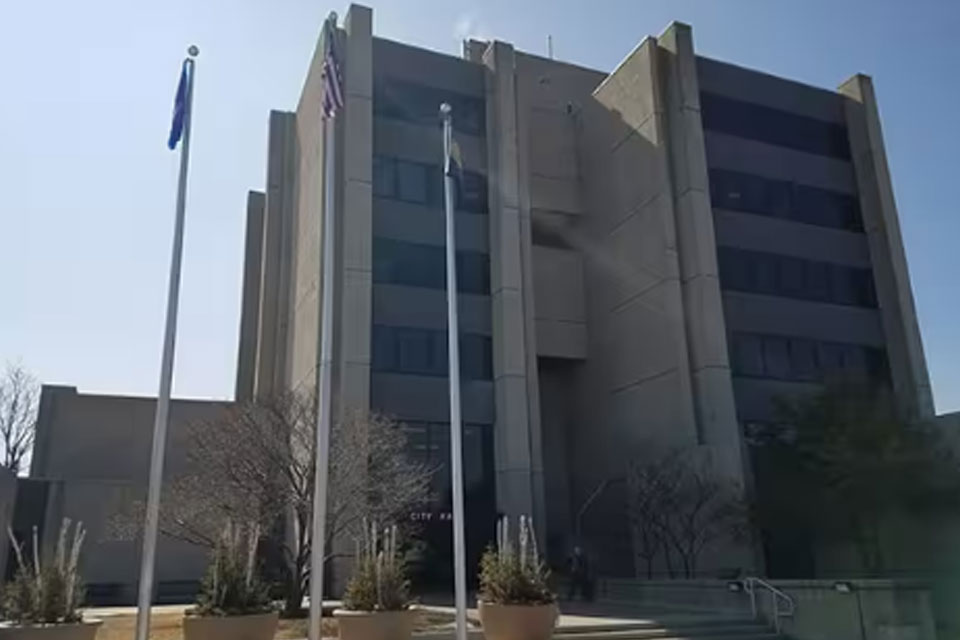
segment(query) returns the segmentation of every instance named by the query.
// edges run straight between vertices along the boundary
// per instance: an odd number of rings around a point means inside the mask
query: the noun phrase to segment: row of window
[[[442,208],[444,195],[443,173],[441,165],[425,163],[383,156],[373,156],[373,195],[380,197],[394,199],[410,203]],[[474,171],[463,170],[455,181],[454,203],[458,210],[472,213],[487,214],[488,204],[487,184],[484,176]]]
[[[732,334],[731,364],[734,375],[784,380],[817,382],[839,376],[865,377],[875,380],[887,380],[888,374],[886,354],[882,349],[846,343],[824,342],[803,338],[736,332]]]
[[[435,289],[446,289],[446,255],[444,247],[407,242],[391,239],[375,237],[373,241],[373,282],[384,284],[394,284]],[[458,251],[456,255],[457,283],[458,292],[485,295],[490,294],[490,269],[489,256],[484,253],[469,251]]]
[[[858,200],[850,195],[788,181],[770,179],[730,170],[710,169],[709,174],[711,200],[714,207],[763,215],[814,225],[856,231],[863,231],[862,219]]]
[[[439,106],[444,102],[451,105],[454,129],[472,135],[485,135],[485,100],[447,90],[429,87],[406,81],[390,78],[377,78],[374,84],[373,110],[375,115],[436,127],[440,126]]]
[[[401,426],[406,435],[408,452],[412,461],[433,472],[431,476],[431,502],[435,504],[449,503],[451,479],[450,472],[450,423],[415,421],[405,421]],[[492,464],[492,437],[490,425],[463,423],[462,442],[464,489],[466,494],[472,496],[479,492],[490,491],[493,485]]]
[[[730,290],[846,305],[877,307],[877,301],[871,270],[762,252],[725,247],[718,247],[717,252],[721,287]]]
[[[704,129],[719,132],[811,153],[848,160],[850,160],[850,149],[846,127],[842,125],[702,91],[700,95],[702,121]]]
[[[374,324],[372,328],[372,367],[373,371],[447,377],[449,368],[448,363],[447,331],[413,327],[397,327]],[[492,380],[493,367],[492,360],[492,343],[490,337],[476,334],[462,333],[459,340],[460,372],[463,379],[472,380]]]

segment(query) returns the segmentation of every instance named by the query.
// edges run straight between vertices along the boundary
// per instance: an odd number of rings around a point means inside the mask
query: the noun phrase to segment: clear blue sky
[[[0,360],[19,360],[45,382],[71,384],[92,392],[155,394],[157,384],[177,160],[164,146],[180,58],[190,42],[200,46],[182,300],[174,390],[180,396],[226,398],[233,394],[245,197],[249,188],[263,188],[268,110],[294,109],[322,19],[331,8],[344,15],[347,6],[306,0],[167,0],[163,2],[37,0],[9,3],[0,22],[0,55],[4,98],[0,103]],[[960,410],[960,224],[955,197],[960,171],[960,80],[960,2],[885,0],[702,0],[508,1],[396,0],[374,3],[375,34],[456,55],[463,36],[495,37],[532,52],[545,53],[547,34],[553,34],[555,57],[610,70],[647,34],[657,35],[674,18],[692,24],[698,53],[833,89],[855,71],[870,73],[876,84],[915,295],[938,411]]]

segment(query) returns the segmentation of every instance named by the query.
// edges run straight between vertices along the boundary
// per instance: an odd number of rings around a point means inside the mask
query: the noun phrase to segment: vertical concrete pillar
[[[351,4],[345,19],[345,108],[340,119],[339,174],[340,195],[338,213],[340,280],[338,306],[339,341],[335,342],[338,347],[339,411],[368,411],[370,404],[370,385],[372,301],[372,155],[373,151],[372,94],[372,12],[370,8]]]
[[[907,408],[922,417],[932,417],[934,413],[932,394],[915,308],[897,212],[886,156],[881,126],[872,79],[859,73],[840,85],[839,93],[846,97],[845,109],[852,160],[855,171],[865,230],[867,235],[894,389]]]
[[[668,131],[670,166],[676,224],[684,323],[699,444],[712,446],[722,458],[727,472],[742,479],[743,471],[740,430],[737,422],[727,345],[719,279],[704,140],[700,111],[698,82],[691,27],[675,21],[659,38],[662,92]]]
[[[265,201],[265,194],[261,192],[249,191],[247,199],[246,233],[245,238],[240,322],[235,390],[235,401],[249,401],[253,397],[257,348],[262,267],[263,229]]]
[[[260,289],[259,329],[254,396],[263,398],[281,392],[286,388],[288,341],[291,307],[295,167],[296,149],[296,121],[293,113],[272,111],[270,115],[268,147],[267,184],[264,212],[264,225],[262,251],[263,268]]]
[[[514,517],[527,513],[540,522],[544,521],[543,479],[539,427],[539,408],[536,393],[536,359],[532,333],[533,301],[530,267],[530,221],[528,177],[525,172],[527,148],[519,143],[521,127],[515,69],[515,54],[511,45],[494,41],[484,53],[483,62],[487,69],[487,124],[491,276],[494,382],[496,413],[494,429],[497,500],[499,511]]]

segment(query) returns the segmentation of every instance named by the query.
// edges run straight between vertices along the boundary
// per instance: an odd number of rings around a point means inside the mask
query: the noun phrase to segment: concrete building
[[[72,387],[43,385],[41,393],[37,430],[29,477],[18,479],[13,529],[20,540],[29,540],[32,527],[36,525],[43,550],[53,551],[62,520],[82,521],[88,532],[81,557],[81,569],[89,602],[102,604],[135,602],[140,558],[139,520],[130,506],[145,501],[156,403],[155,398],[85,394]],[[183,602],[192,597],[208,563],[208,550],[161,534],[158,542],[156,566],[156,598],[158,602]],[[191,422],[216,418],[230,403],[212,401],[175,399],[171,401],[165,474],[167,481],[189,471],[188,440]],[[0,497],[6,485],[0,481]]]
[[[616,478],[630,460],[656,447],[692,447],[710,451],[720,473],[753,485],[742,433],[750,423],[775,420],[771,398],[807,392],[837,373],[889,380],[903,402],[925,417],[934,412],[872,82],[857,74],[831,92],[696,55],[691,27],[675,22],[658,37],[647,37],[610,73],[517,51],[509,43],[468,41],[460,59],[373,36],[371,9],[352,5],[342,28],[346,106],[336,121],[336,184],[324,185],[320,107],[322,50],[316,50],[296,110],[270,113],[266,192],[249,194],[237,398],[315,386],[321,257],[320,215],[324,189],[333,188],[338,209],[335,246],[334,417],[348,410],[385,412],[402,420],[419,459],[445,465],[449,447],[439,104],[450,102],[464,165],[456,213],[466,478],[472,554],[487,537],[495,513],[533,514],[554,558],[563,555],[575,530],[604,552],[603,572],[631,572],[629,537]],[[765,560],[739,553],[713,563],[750,569]],[[450,498],[442,476],[435,487],[436,518],[441,521]],[[765,561],[795,552],[768,548]],[[450,538],[438,524],[437,544]]]

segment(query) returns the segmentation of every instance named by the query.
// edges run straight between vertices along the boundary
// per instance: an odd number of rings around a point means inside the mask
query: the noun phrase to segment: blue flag
[[[186,111],[187,75],[187,61],[184,61],[182,68],[175,98],[172,122],[167,144],[169,149],[175,149],[182,136]]]

